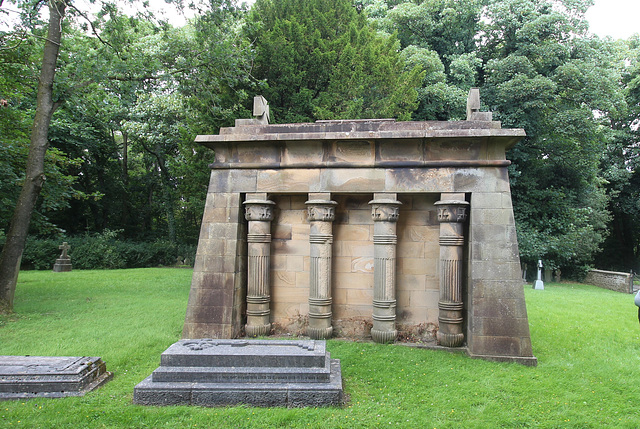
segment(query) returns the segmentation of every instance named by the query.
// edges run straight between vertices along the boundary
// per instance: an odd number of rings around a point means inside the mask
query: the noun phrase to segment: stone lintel
[[[356,168],[377,167],[434,167],[443,162],[451,163],[462,162],[478,164],[487,163],[506,163],[504,152],[525,136],[524,129],[501,129],[499,123],[490,121],[432,122],[398,122],[387,120],[364,120],[360,121],[330,121],[305,124],[295,124],[252,126],[244,126],[222,129],[220,135],[201,135],[196,138],[196,142],[215,150],[216,158],[211,168],[238,168],[242,169],[334,167]]]

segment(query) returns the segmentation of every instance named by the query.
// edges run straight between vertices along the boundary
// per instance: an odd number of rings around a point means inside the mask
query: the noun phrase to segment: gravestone
[[[533,288],[533,289],[540,290],[544,290],[544,283],[542,279],[542,277],[543,265],[541,260],[539,260],[537,266],[537,278],[534,283]]]
[[[53,357],[31,356],[0,356],[0,400],[15,399],[25,399],[41,397],[50,398],[57,398],[71,396],[82,396],[111,379],[112,373],[106,371],[106,366],[100,357]]]
[[[62,251],[60,256],[57,258],[55,263],[53,267],[53,272],[67,272],[72,271],[72,267],[71,260],[68,254],[70,247],[67,242],[63,242],[59,247]]]
[[[330,358],[324,341],[304,340],[230,340],[201,339],[197,340],[182,340],[169,347],[161,356],[161,364],[152,374],[134,388],[134,403],[145,405],[184,405],[217,406],[244,404],[256,406],[286,406],[290,407],[337,406],[342,405],[342,386],[340,361]]]

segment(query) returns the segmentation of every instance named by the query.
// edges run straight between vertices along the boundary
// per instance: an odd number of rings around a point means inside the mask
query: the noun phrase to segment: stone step
[[[341,372],[339,360],[331,359],[330,364],[331,370],[330,381],[326,383],[212,383],[190,382],[158,382],[153,380],[153,375],[149,376],[135,387],[133,400],[135,404],[156,406],[167,405],[193,405],[210,407],[243,404],[253,406],[270,407],[274,406],[299,407],[338,406],[342,405],[342,385]]]
[[[181,340],[169,347],[161,356],[161,366],[167,366],[184,367],[188,366],[207,367],[325,367],[326,349],[325,343],[312,340],[226,340],[200,339],[198,340]]]
[[[324,383],[329,382],[330,372],[329,359],[327,359],[324,367],[319,368],[293,367],[171,367],[160,366],[152,374],[153,382],[196,382],[219,383],[278,383],[282,382],[305,383]]]
[[[200,340],[182,340],[170,346],[161,356],[161,366],[134,388],[134,403],[145,405],[180,405],[221,406],[243,404],[258,406],[337,406],[342,404],[342,385],[340,361],[329,357],[325,341],[307,340],[223,340],[204,339]]]

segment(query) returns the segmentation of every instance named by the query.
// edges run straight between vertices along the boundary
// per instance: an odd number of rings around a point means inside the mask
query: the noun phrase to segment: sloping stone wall
[[[632,275],[629,273],[615,272],[599,270],[590,270],[587,275],[584,282],[588,284],[615,291],[625,293],[631,293],[631,289]]]

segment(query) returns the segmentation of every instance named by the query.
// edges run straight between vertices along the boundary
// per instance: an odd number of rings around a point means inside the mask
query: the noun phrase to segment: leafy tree
[[[533,263],[539,258],[545,259],[546,265],[576,275],[591,262],[605,239],[609,220],[607,180],[600,169],[603,151],[611,139],[609,120],[618,116],[626,109],[621,84],[619,50],[615,43],[590,36],[584,14],[593,1],[589,0],[481,0],[464,2],[456,0],[417,0],[398,3],[380,0],[363,1],[365,11],[381,30],[391,33],[397,30],[407,67],[419,62],[427,72],[419,90],[419,106],[413,114],[414,119],[429,120],[464,119],[466,93],[471,86],[481,87],[482,100],[504,126],[525,128],[528,136],[509,153],[512,190],[522,258],[524,262]]]
[[[607,145],[601,164],[603,175],[607,182],[606,187],[610,198],[609,209],[612,215],[612,220],[609,228],[611,233],[603,245],[603,250],[596,259],[598,267],[611,270],[640,272],[640,131],[638,127],[640,123],[640,38],[635,36],[625,42],[619,42],[619,61],[622,71],[622,80],[627,108],[613,115],[603,118],[603,126],[607,134]]]
[[[415,88],[422,77],[419,66],[405,72],[403,63],[397,51],[399,47],[395,39],[377,33],[368,23],[364,14],[358,13],[350,0],[258,0],[251,11],[246,31],[250,40],[254,42],[257,54],[253,74],[259,79],[265,79],[269,87],[264,89],[264,94],[271,104],[275,120],[281,122],[302,122],[320,119],[368,118],[391,117],[408,119],[416,104]]]
[[[605,143],[605,134],[593,114],[608,117],[624,109],[618,68],[611,61],[615,56],[615,46],[587,34],[583,14],[590,1],[567,1],[560,4],[565,10],[550,1],[501,1],[492,3],[486,11],[489,22],[481,55],[488,59],[484,68],[484,100],[496,113],[496,117],[509,127],[524,127],[528,136],[510,152],[509,157],[512,161],[512,189],[522,257],[525,262],[533,263],[539,258],[545,259],[548,267],[562,268],[565,273],[578,275],[583,267],[592,262],[604,239],[609,218],[605,189],[599,166]]]
[[[26,240],[32,213],[44,181],[44,162],[46,151],[48,147],[48,131],[51,117],[57,106],[53,96],[53,86],[60,43],[62,38],[62,20],[67,6],[63,1],[51,0],[49,4],[49,20],[48,31],[44,47],[43,56],[38,88],[37,105],[30,140],[30,146],[25,177],[22,187],[0,257],[0,308],[12,309],[15,290],[21,257]]]

